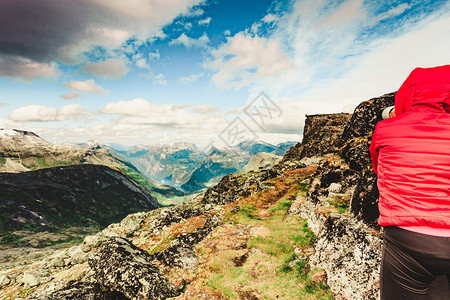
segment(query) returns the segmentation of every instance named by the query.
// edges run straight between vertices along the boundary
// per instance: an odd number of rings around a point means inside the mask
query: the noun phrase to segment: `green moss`
[[[250,205],[246,206],[240,206],[239,213],[242,217],[249,219],[256,220],[261,220],[261,219],[257,217],[252,213],[255,212],[257,209],[253,206],[255,205]]]
[[[287,212],[292,204],[292,203],[295,198],[294,196],[293,200],[290,196],[290,199],[285,201],[282,200],[277,202],[270,210],[270,212],[274,213],[277,212],[287,213]]]
[[[332,200],[327,200],[327,202],[331,204],[336,208],[338,209],[338,213],[343,214],[349,212],[349,200],[342,198],[337,197]]]

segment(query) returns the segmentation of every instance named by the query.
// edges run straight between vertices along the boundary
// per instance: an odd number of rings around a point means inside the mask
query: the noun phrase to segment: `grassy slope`
[[[247,197],[221,207],[220,212],[223,217],[224,225],[218,227],[194,248],[199,261],[195,270],[172,268],[159,266],[170,280],[180,286],[186,283],[186,291],[178,299],[224,299],[333,299],[332,293],[324,283],[323,270],[310,270],[306,259],[311,252],[315,237],[305,221],[298,216],[288,215],[287,212],[293,200],[306,195],[309,183],[309,176],[316,170],[306,168],[287,172],[283,175],[269,181],[267,188],[253,196]],[[159,252],[169,247],[172,240],[182,234],[193,232],[205,225],[206,216],[200,215],[169,226],[159,234],[151,238],[135,242],[137,246],[151,253]],[[145,233],[147,224],[141,230]]]
[[[120,169],[122,173],[126,174],[126,175],[134,180],[139,183],[151,192],[151,194],[157,198],[161,205],[165,205],[170,203],[169,199],[183,196],[184,193],[172,187],[164,185],[160,186],[157,186],[151,182],[143,175],[139,172],[127,166]]]
[[[219,292],[228,299],[235,299],[254,296],[264,299],[332,299],[332,294],[322,282],[313,280],[314,275],[320,274],[320,270],[310,270],[301,253],[306,252],[313,244],[315,237],[311,230],[307,227],[306,221],[297,216],[287,215],[287,211],[295,197],[305,197],[306,186],[303,177],[292,173],[292,177],[275,178],[273,182],[275,189],[267,189],[255,196],[238,201],[239,211],[235,213],[228,212],[226,219],[234,224],[240,224],[256,228],[256,234],[248,239],[246,249],[256,249],[256,254],[250,256],[241,267],[227,250],[215,253],[209,263],[212,271],[206,281],[206,285]]]

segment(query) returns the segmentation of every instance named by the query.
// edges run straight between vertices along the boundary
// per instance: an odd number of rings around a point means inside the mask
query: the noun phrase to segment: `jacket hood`
[[[418,68],[414,69],[399,89],[395,97],[395,113],[398,115],[405,112],[412,111],[418,111],[432,113],[448,113],[449,109],[447,107],[450,103],[450,65],[441,66],[432,68]]]

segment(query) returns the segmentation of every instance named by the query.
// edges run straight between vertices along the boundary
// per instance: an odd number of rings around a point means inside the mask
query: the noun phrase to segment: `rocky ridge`
[[[36,170],[44,168],[60,166],[66,166],[78,164],[93,164],[104,165],[119,169],[123,169],[127,166],[124,162],[120,161],[111,155],[105,149],[89,150],[72,145],[59,145],[50,143],[40,137],[34,133],[29,131],[0,129],[0,172],[19,172]]]
[[[118,224],[114,224],[96,235],[86,237],[81,245],[57,252],[44,260],[31,265],[0,272],[0,297],[7,299],[189,299],[197,298],[218,299],[290,299],[294,298],[307,299],[321,298],[330,299],[377,299],[381,241],[379,229],[375,224],[377,191],[370,170],[368,151],[372,131],[377,119],[377,111],[393,102],[393,93],[361,103],[353,115],[339,114],[307,116],[304,141],[291,148],[279,164],[267,170],[225,176],[218,184],[189,202],[178,206],[130,215]],[[132,277],[135,285],[129,286],[129,278],[118,276],[117,271]],[[114,268],[108,268],[107,257],[114,257]],[[92,295],[76,298],[72,295]],[[141,275],[144,269],[147,275]]]

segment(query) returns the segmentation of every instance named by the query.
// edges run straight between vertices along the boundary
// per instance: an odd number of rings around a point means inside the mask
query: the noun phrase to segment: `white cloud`
[[[80,118],[82,116],[91,116],[94,114],[90,112],[89,112],[82,108],[81,108],[80,104],[74,104],[71,104],[64,106],[58,111],[57,118],[58,121],[71,120],[76,120]]]
[[[231,31],[227,29],[227,30],[224,31],[224,35],[226,36],[230,36],[231,35]]]
[[[39,105],[27,105],[14,110],[9,114],[8,118],[15,121],[35,121],[37,122],[54,121],[57,119],[58,109]]]
[[[159,50],[156,50],[156,52],[150,52],[149,54],[149,58],[152,60],[157,60],[161,57],[160,56]]]
[[[102,88],[98,85],[97,85],[93,79],[88,79],[90,80],[82,81],[75,81],[64,84],[69,88],[76,91],[82,92],[86,92],[99,95],[104,93],[108,93],[109,91]]]
[[[129,68],[127,63],[120,59],[111,58],[101,62],[89,62],[85,64],[81,67],[81,70],[86,73],[93,74],[99,77],[106,78],[119,78],[125,76],[129,72]]]
[[[320,18],[317,24],[320,27],[329,28],[333,27],[337,28],[346,26],[350,23],[354,24],[358,22],[367,20],[367,11],[363,7],[363,0],[348,0],[344,1],[335,8],[331,12],[320,15]],[[323,10],[326,10],[326,7],[322,6],[320,12],[323,12]]]
[[[204,76],[204,74],[202,73],[198,74],[191,74],[191,75],[179,78],[179,82],[185,84],[193,83],[197,81],[200,78]]]
[[[207,47],[208,43],[210,42],[209,38],[205,32],[200,38],[196,39],[188,37],[185,33],[182,33],[177,39],[173,39],[169,44],[170,45],[183,45],[187,48],[196,47],[202,48],[203,47]]]
[[[197,8],[193,8],[189,9],[186,13],[182,14],[187,17],[198,17],[204,14],[204,10],[202,8],[196,7]]]
[[[277,21],[278,19],[278,17],[276,15],[272,14],[268,13],[270,14],[268,14],[262,19],[260,20],[263,21],[265,23],[273,23]]]
[[[145,58],[141,58],[135,61],[137,62],[135,62],[136,66],[137,66],[142,69],[148,69],[149,67],[147,60]]]
[[[195,113],[203,114],[207,114],[216,113],[220,112],[222,110],[218,107],[214,107],[207,103],[202,105],[197,106],[192,109]]]
[[[160,74],[157,75],[153,77],[154,82],[157,84],[162,85],[166,85],[168,82],[166,78],[165,79],[165,75],[160,73]]]
[[[296,67],[291,59],[282,53],[278,39],[268,39],[257,36],[253,37],[245,33],[239,33],[234,36],[227,39],[227,43],[217,50],[213,51],[214,60],[207,65],[217,72],[213,75],[213,82],[218,85],[231,86],[235,87],[249,80],[257,80],[258,77],[275,76],[281,72]]]
[[[196,115],[189,112],[189,105],[176,105],[170,104],[158,105],[141,98],[137,98],[130,101],[121,101],[109,103],[99,111],[105,114],[113,114],[120,115],[119,123],[123,124],[148,125],[153,125],[169,127],[187,126],[192,127],[196,127],[205,121],[205,117],[201,115]]]
[[[0,77],[9,77],[18,79],[26,81],[30,81],[36,78],[43,77],[55,77],[58,73],[55,63],[42,63],[36,62],[30,59],[12,55],[0,56]]]
[[[212,19],[210,18],[212,17],[208,17],[204,19],[198,21],[198,23],[200,26],[205,25],[209,25]]]
[[[58,1],[37,1],[31,10],[28,1],[0,1],[0,19],[8,20],[7,25],[1,27],[2,38],[0,42],[0,76],[19,77],[28,80],[41,76],[54,76],[56,67],[51,63],[56,61],[68,64],[82,63],[81,53],[92,50],[92,46],[100,46],[108,50],[116,49],[131,37],[141,40],[149,40],[162,36],[162,28],[173,21],[177,16],[190,13],[196,15],[203,13],[200,9],[191,10],[196,5],[200,4],[205,0],[131,0],[125,2],[121,0],[105,0],[79,1],[69,0],[63,3]],[[107,71],[105,76],[123,76],[125,69],[122,64],[121,72],[111,74]]]
[[[430,67],[448,64],[448,52],[450,40],[446,37],[450,36],[450,15],[439,17],[433,16],[416,25],[412,30],[405,34],[391,39],[387,39],[373,43],[371,51],[358,59],[356,65],[342,77],[328,81],[328,87],[316,92],[309,97],[316,100],[327,98],[332,98],[343,107],[348,104],[354,107],[362,101],[390,92],[396,91],[414,68],[419,67]],[[316,112],[320,111],[318,107]]]
[[[88,116],[93,114],[81,108],[80,104],[70,104],[63,107],[59,111],[57,108],[38,105],[29,105],[18,108],[14,110],[9,114],[8,118],[13,121],[30,122],[44,122],[53,121],[76,120],[83,116]]]
[[[67,93],[60,96],[62,98],[66,100],[68,100],[78,98],[82,96],[76,93],[70,92],[72,93]]]
[[[381,14],[375,17],[374,18],[372,22],[374,22],[375,23],[389,18],[398,16],[402,14],[407,10],[411,8],[410,4],[404,3],[393,8],[388,11]]]
[[[399,88],[393,82],[399,83],[414,66],[428,66],[448,64],[448,47],[450,32],[450,3],[441,7],[432,14],[421,11],[420,4],[402,4],[386,8],[380,12],[380,5],[359,0],[346,0],[332,3],[324,0],[297,0],[286,14],[278,16],[269,34],[264,38],[250,33],[252,28],[228,38],[226,43],[211,52],[214,59],[204,64],[215,72],[211,81],[220,87],[240,89],[244,87],[255,93],[263,90],[273,98],[312,99],[322,103],[327,96],[339,101],[341,107],[370,98]],[[255,26],[265,21],[272,21],[276,17],[269,14],[253,27],[253,31],[260,31]],[[416,38],[406,38],[410,35]]]

